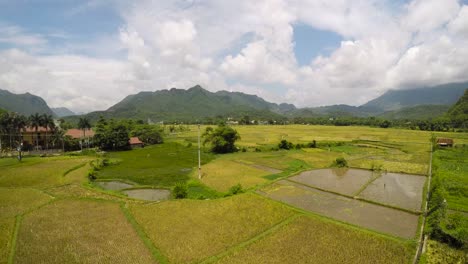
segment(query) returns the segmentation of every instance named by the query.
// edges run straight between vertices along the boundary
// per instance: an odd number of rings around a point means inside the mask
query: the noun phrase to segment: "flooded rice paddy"
[[[379,173],[367,170],[343,168],[345,169],[323,169],[308,171],[278,182],[257,192],[273,199],[281,201],[302,209],[321,214],[325,216],[373,230],[404,238],[413,238],[416,234],[418,224],[419,212],[422,202],[424,185],[427,177],[424,176],[381,172]]]
[[[419,211],[421,208],[423,192],[423,188],[426,180],[425,176],[412,175],[393,173],[385,173],[367,186],[358,196],[368,200],[375,201],[380,203],[389,205],[414,211]]]
[[[131,198],[150,201],[155,201],[166,200],[170,198],[171,192],[166,189],[150,189],[146,188],[125,190],[134,187],[134,185],[118,181],[110,181],[106,182],[96,182],[96,184],[102,188],[107,190],[120,191],[126,195]]]
[[[166,200],[170,198],[171,193],[169,190],[165,189],[134,189],[130,190],[126,190],[122,192],[128,195],[128,196],[132,198],[151,201],[155,201]]]
[[[357,194],[361,187],[373,178],[377,176],[374,172],[366,170],[341,168],[334,168],[332,169],[322,169],[307,171],[293,177],[289,178],[292,181],[334,192],[351,196]]]
[[[334,219],[395,236],[406,238],[413,238],[416,234],[418,223],[418,216],[407,212],[378,205],[322,191],[296,183],[285,180],[282,180],[264,190],[259,193],[273,199],[284,202],[305,210],[315,212]]]
[[[104,182],[96,182],[94,183],[104,189],[109,190],[117,191],[129,188],[132,188],[134,185],[118,181],[108,181]]]

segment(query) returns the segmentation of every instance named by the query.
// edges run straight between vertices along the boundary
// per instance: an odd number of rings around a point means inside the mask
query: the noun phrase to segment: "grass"
[[[2,173],[0,177],[0,187],[27,187],[44,188],[63,184],[63,174],[72,168],[90,160],[88,157],[75,158],[59,157],[61,158],[35,158],[30,161],[32,162],[20,163],[2,168]]]
[[[118,203],[80,200],[61,200],[48,205],[25,216],[20,227],[15,258],[15,262],[22,263],[155,263],[149,250],[140,239],[122,212]]]
[[[364,232],[344,226],[310,217],[303,216],[296,219],[288,225],[283,226],[276,232],[222,259],[218,263],[340,263],[409,263],[411,259],[413,251],[413,247],[410,243],[406,243],[398,240],[386,238],[369,233]]]
[[[0,263],[7,263],[9,255],[11,248],[11,240],[14,230],[15,218],[0,218]]]
[[[209,163],[202,168],[202,177],[201,181],[208,186],[220,192],[225,192],[229,190],[229,188],[239,183],[241,184],[243,188],[249,188],[259,184],[265,183],[267,180],[261,177],[271,174],[270,172],[232,161],[223,159],[218,159]]]
[[[264,231],[294,214],[294,212],[286,207],[251,194],[243,194],[221,199],[204,201],[194,200],[183,200],[147,205],[130,205],[130,211],[157,248],[173,263],[191,263],[200,261],[206,258],[219,253]]]
[[[97,177],[99,179],[120,179],[127,180],[144,185],[150,185],[162,187],[171,187],[177,182],[189,180],[192,169],[197,166],[197,152],[195,147],[187,147],[177,143],[171,142],[159,145],[155,145],[139,149],[129,151],[108,153],[108,157],[122,160],[119,164],[106,167],[99,171]],[[214,155],[202,153],[202,161],[205,163],[212,159]]]
[[[450,247],[445,244],[438,242],[434,240],[427,240],[426,252],[423,256],[422,254],[420,263],[430,264],[447,263],[461,263],[459,264],[467,263],[468,259],[467,253],[462,250],[457,250]]]
[[[50,201],[52,197],[38,190],[27,188],[17,188],[13,189],[7,188],[0,188],[0,218],[4,218],[15,217]]]

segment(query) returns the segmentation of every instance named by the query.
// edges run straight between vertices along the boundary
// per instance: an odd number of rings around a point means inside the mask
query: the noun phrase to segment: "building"
[[[27,149],[35,149],[39,150],[43,148],[46,144],[46,138],[51,136],[52,132],[49,128],[47,131],[45,127],[38,127],[37,130],[35,128],[31,127],[25,127],[22,131],[21,135],[22,135],[23,146]]]
[[[133,148],[140,148],[144,147],[144,143],[137,137],[131,137],[129,141],[130,147]]]
[[[95,133],[92,129],[86,129],[84,134],[83,130],[79,129],[69,129],[65,134],[65,136],[69,136],[74,139],[80,139],[84,138],[88,139],[94,137]]]
[[[447,138],[437,138],[437,145],[444,147],[452,147],[454,143],[453,139]]]

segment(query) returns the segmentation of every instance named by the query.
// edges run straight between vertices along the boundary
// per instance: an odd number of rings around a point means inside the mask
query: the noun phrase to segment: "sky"
[[[406,89],[455,82],[468,81],[468,0],[224,0],[168,0],[162,1],[140,0],[0,0],[0,88],[16,93],[30,93],[43,97],[51,107],[66,107],[76,112],[86,112],[107,109],[127,96],[142,91],[152,91],[174,88],[188,89],[198,84],[210,91],[227,90],[256,94],[271,102],[292,103],[299,107],[308,107],[335,104],[360,105],[382,94],[389,89]]]

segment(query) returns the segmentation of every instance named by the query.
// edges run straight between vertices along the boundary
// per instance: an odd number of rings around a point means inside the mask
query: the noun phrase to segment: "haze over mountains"
[[[468,87],[468,83],[453,83],[430,87],[424,87],[416,89],[402,90],[389,90],[381,96],[370,101],[360,106],[338,105],[306,108],[297,108],[291,104],[279,104],[268,102],[258,96],[246,94],[239,92],[229,92],[225,91],[211,92],[204,89],[198,85],[186,90],[173,88],[169,90],[163,90],[152,92],[142,92],[128,96],[120,102],[104,111],[98,111],[87,114],[90,119],[95,120],[101,115],[107,118],[126,118],[159,121],[175,121],[192,122],[198,119],[213,118],[218,116],[239,118],[247,115],[253,119],[271,119],[278,120],[297,117],[350,116],[360,117],[377,116],[389,119],[426,119],[443,115],[462,96]],[[4,90],[0,90],[0,108],[28,115],[36,112],[52,114],[58,117],[75,115],[72,111],[65,108],[49,108],[42,98],[29,94],[13,94]]]

